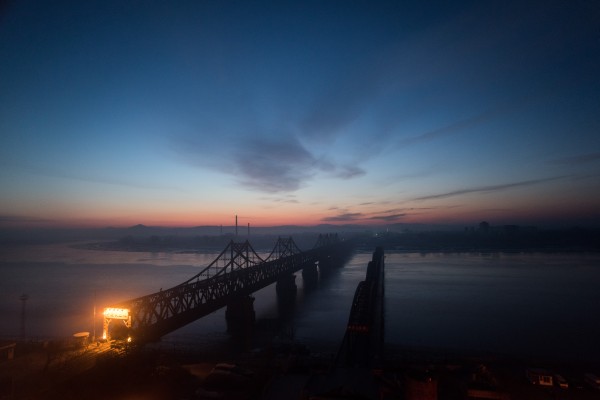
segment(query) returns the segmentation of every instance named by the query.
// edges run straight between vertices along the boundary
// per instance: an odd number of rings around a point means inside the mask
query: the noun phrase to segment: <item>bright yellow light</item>
[[[105,333],[103,333],[102,338],[104,340],[108,339],[107,338],[107,334]]]
[[[128,343],[131,343],[132,339],[131,337],[128,337],[127,340]]]
[[[119,308],[105,308],[103,313],[106,318],[117,319],[124,319],[124,320],[128,319],[129,315],[129,309]]]

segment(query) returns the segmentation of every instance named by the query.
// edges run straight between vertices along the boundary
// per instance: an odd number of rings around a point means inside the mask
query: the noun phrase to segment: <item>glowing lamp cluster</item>
[[[105,318],[114,319],[120,319],[127,320],[129,317],[129,309],[121,308],[114,308],[110,307],[112,308],[105,308],[103,314]]]
[[[103,340],[110,340],[109,329],[109,325],[112,320],[122,320],[126,327],[129,328],[131,327],[131,319],[130,310],[126,308],[109,307],[104,309],[103,313],[104,317],[103,330],[103,334],[102,336]],[[131,342],[131,337],[128,337],[126,341]]]

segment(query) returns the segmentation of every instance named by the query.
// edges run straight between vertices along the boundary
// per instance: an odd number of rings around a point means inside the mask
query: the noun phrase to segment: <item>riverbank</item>
[[[368,370],[341,370],[333,368],[334,353],[314,353],[299,342],[280,342],[244,351],[233,338],[229,344],[220,348],[180,346],[172,343],[169,347],[118,348],[107,343],[94,343],[78,349],[67,349],[54,355],[49,364],[48,349],[30,343],[12,360],[5,360],[0,365],[3,398],[14,400],[29,399],[139,399],[162,400],[218,398],[223,399],[306,399],[316,396],[323,398],[344,394],[343,398],[421,399],[467,399],[469,393],[500,399],[549,399],[586,400],[597,399],[600,394],[584,383],[583,374],[597,371],[600,366],[594,364],[473,354],[410,348],[390,349],[381,365]],[[557,385],[542,387],[531,384],[524,375],[527,368],[540,368],[565,377],[569,385],[566,389]],[[364,392],[366,386],[371,392]],[[10,387],[5,386],[11,380]]]

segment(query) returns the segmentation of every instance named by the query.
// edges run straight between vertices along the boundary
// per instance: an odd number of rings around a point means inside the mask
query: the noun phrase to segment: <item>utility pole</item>
[[[96,290],[94,290],[94,296],[93,315],[93,335],[92,342],[96,342]]]
[[[19,297],[22,303],[21,316],[21,321],[20,334],[21,340],[25,340],[26,334],[26,302],[29,298],[28,294],[23,294]]]

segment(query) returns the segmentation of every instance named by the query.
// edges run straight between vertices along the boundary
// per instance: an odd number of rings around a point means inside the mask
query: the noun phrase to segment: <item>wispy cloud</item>
[[[332,178],[345,179],[351,179],[362,175],[366,172],[359,167],[337,164],[332,160],[324,161],[314,155],[293,135],[251,135],[237,138],[232,145],[224,141],[222,150],[215,152],[212,144],[199,139],[186,138],[176,144],[176,150],[197,166],[218,170],[235,177],[239,184],[251,190],[270,193],[292,192],[304,186],[317,174],[321,173]]]
[[[592,152],[594,153],[589,153],[566,157],[554,159],[549,161],[549,163],[559,165],[584,165],[599,161],[600,159],[600,152]]]
[[[2,165],[21,170],[28,174],[44,176],[52,178],[56,178],[107,185],[111,185],[142,189],[155,189],[179,191],[185,191],[179,187],[156,184],[152,182],[142,182],[105,175],[101,173],[83,173],[75,171],[66,171],[58,167],[43,166],[31,164],[24,164],[18,163],[14,164],[0,163]]]
[[[287,196],[273,197],[262,197],[261,200],[268,201],[276,203],[281,203],[298,204],[299,202],[295,196],[291,195],[285,195]]]
[[[322,86],[323,90],[317,93],[305,116],[299,123],[303,136],[320,141],[327,141],[339,134],[342,128],[360,117],[369,103],[379,92],[381,78],[374,69],[370,59],[356,59],[352,64],[339,64],[335,75],[327,84]]]
[[[408,214],[404,213],[391,213],[388,211],[384,211],[382,212],[369,213],[355,212],[343,212],[336,215],[323,218],[322,221],[327,222],[350,222],[369,221],[392,222],[396,222],[403,218]]]
[[[360,213],[345,213],[337,215],[326,217],[323,218],[322,221],[327,222],[354,222],[360,220],[364,218],[364,214]]]
[[[38,223],[42,222],[43,223],[52,222],[52,220],[37,217],[17,215],[0,215],[0,224],[10,224],[17,223],[15,224],[30,223]]]
[[[241,184],[249,188],[271,193],[276,192],[295,191],[314,175],[318,166],[314,157],[293,137],[284,137],[282,138],[254,138],[250,140],[245,140],[235,150],[235,156],[232,160],[235,174]]]
[[[336,177],[343,179],[350,179],[361,176],[366,174],[366,171],[356,166],[340,166],[335,170],[334,175]]]
[[[442,127],[410,137],[400,139],[396,142],[396,146],[402,148],[421,143],[426,142],[442,137],[461,133],[468,129],[479,125],[493,119],[507,111],[508,107],[501,106],[494,109],[486,111],[468,118],[463,119]]]
[[[414,198],[415,201],[439,199],[474,193],[487,193],[501,191],[519,187],[524,187],[536,185],[558,180],[566,178],[563,176],[558,176],[560,177],[555,177],[531,180],[508,183],[504,184],[484,186],[475,187],[440,193],[424,196]]]
[[[382,215],[375,215],[368,218],[371,220],[377,220],[387,222],[395,222],[403,218],[408,214],[402,213],[398,214]]]
[[[481,211],[488,212],[499,212],[501,213],[512,212],[515,210],[511,208],[487,208],[485,209],[481,209]]]

